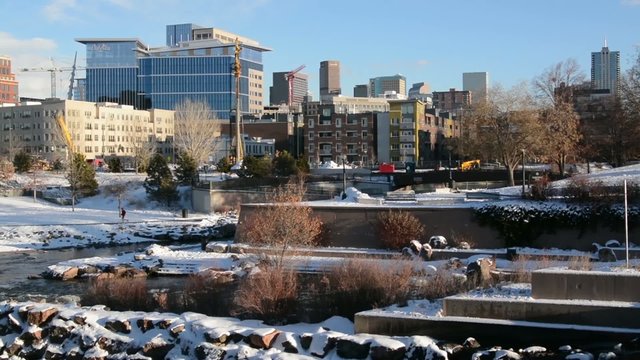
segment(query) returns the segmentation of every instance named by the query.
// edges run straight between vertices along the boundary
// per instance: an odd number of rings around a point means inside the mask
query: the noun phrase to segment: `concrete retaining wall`
[[[578,299],[623,301],[640,302],[640,273],[605,272],[589,271],[569,271],[537,270],[532,273],[532,297],[539,299]]]
[[[314,214],[320,217],[328,231],[328,245],[333,246],[382,248],[383,246],[376,233],[377,217],[379,213],[390,211],[387,207],[361,205],[359,206],[312,206]],[[496,230],[487,226],[482,226],[475,221],[473,209],[469,208],[422,207],[414,206],[398,207],[394,205],[393,210],[409,211],[419,219],[426,227],[428,236],[437,235],[442,235],[449,239],[455,236],[470,243],[474,248],[501,248],[506,247],[504,241]],[[593,242],[604,243],[607,239],[624,238],[623,234],[613,233],[604,229],[582,233],[577,230],[569,230],[558,232],[554,234],[544,234],[529,246],[541,248],[566,248],[589,251]],[[236,240],[241,240],[242,226],[246,218],[255,212],[260,206],[253,204],[242,204]]]
[[[427,318],[418,318],[410,316],[386,316],[372,312],[363,312],[355,315],[355,332],[396,336],[424,335],[439,339],[444,339],[461,343],[469,336],[476,338],[481,344],[508,344],[515,347],[525,347],[533,344],[556,348],[561,345],[586,343],[600,341],[624,342],[640,336],[640,329],[613,328],[607,327],[588,327],[577,325],[569,325],[563,326],[559,324],[551,325],[520,321],[455,317]]]
[[[605,304],[583,303],[564,301],[542,300],[521,300],[493,298],[489,299],[481,298],[467,298],[453,296],[444,299],[444,315],[449,316],[456,316],[529,321],[535,322],[556,323],[635,328],[640,326],[638,322],[640,318],[640,305],[624,303],[620,304],[610,303]]]
[[[197,188],[193,188],[193,197],[192,195],[194,211],[198,212],[209,213],[220,211],[225,211],[233,209],[239,209],[243,203],[257,203],[265,201],[265,191],[225,190],[207,189]]]

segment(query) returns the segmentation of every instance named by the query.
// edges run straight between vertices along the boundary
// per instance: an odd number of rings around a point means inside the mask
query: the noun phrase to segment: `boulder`
[[[43,330],[40,328],[36,326],[28,328],[25,332],[20,335],[20,339],[24,342],[25,345],[29,346],[34,343],[38,343],[42,341],[43,337]]]
[[[469,337],[463,342],[462,346],[466,348],[476,349],[481,347],[480,343],[474,338],[473,337]]]
[[[31,325],[39,326],[49,321],[58,314],[58,309],[53,307],[49,307],[44,309],[30,310],[27,315],[27,322]]]
[[[309,350],[310,346],[312,342],[313,338],[312,334],[307,333],[303,333],[305,334],[299,335],[301,348],[302,347],[305,350]]]
[[[428,244],[434,249],[442,249],[446,248],[447,244],[447,241],[445,237],[441,235],[437,235],[430,237]]]
[[[408,247],[410,248],[415,255],[420,254],[420,253],[422,249],[422,245],[419,241],[415,240],[411,240]]]
[[[433,252],[431,247],[429,244],[425,243],[424,245],[423,243],[421,250],[419,254],[420,258],[426,261],[430,260],[432,256],[432,252]]]
[[[69,337],[70,333],[71,332],[69,328],[65,326],[49,326],[49,334],[48,338],[51,343],[56,344],[61,344]]]
[[[128,348],[128,343],[124,342],[120,340],[104,336],[97,339],[96,345],[100,348],[104,350],[111,354],[121,353],[126,351]]]
[[[481,258],[468,264],[465,273],[469,281],[473,284],[477,285],[481,284],[485,284],[492,279],[491,274],[491,270],[495,269],[495,261],[490,258]]]
[[[280,331],[270,328],[272,329],[258,329],[249,335],[247,339],[247,343],[251,346],[255,348],[264,349],[269,349],[272,345],[275,340],[280,333]]]
[[[120,320],[118,319],[114,320],[106,321],[105,328],[111,331],[120,333],[129,334],[131,331],[131,324],[129,320]]]
[[[343,358],[350,359],[366,359],[369,355],[371,344],[371,340],[367,339],[357,336],[347,336],[337,339],[336,350],[337,355]]]
[[[143,319],[138,319],[136,322],[136,324],[140,330],[144,333],[149,330],[153,329],[154,327],[153,321],[149,319],[147,319],[141,318]]]
[[[617,240],[613,239],[612,240],[608,240],[605,244],[605,247],[610,248],[618,248],[622,247],[621,243]]]
[[[312,356],[323,358],[332,350],[335,348],[338,334],[330,332],[322,332],[320,333],[313,334],[312,340],[309,346],[309,351]],[[304,339],[300,339],[302,343],[304,349]]]
[[[169,332],[172,337],[176,338],[181,333],[185,330],[185,325],[184,323],[173,326],[169,330]]]
[[[467,242],[466,241],[462,241],[458,244],[458,248],[460,249],[467,250],[471,249],[471,245]]]
[[[168,329],[175,320],[176,319],[164,319],[156,323],[157,327],[161,329]]]
[[[613,262],[617,261],[617,258],[615,253],[612,249],[607,247],[604,247],[599,249],[597,254],[598,256],[598,260],[602,262]]]
[[[14,330],[12,331],[18,332],[22,332],[22,325],[21,321],[17,319],[14,315],[15,314],[10,314],[7,316],[7,320],[10,328]]]
[[[372,342],[370,349],[370,355],[371,360],[401,360],[405,358],[405,354],[407,349],[404,343],[399,341],[387,338],[384,338],[384,340],[380,341],[376,339]]]
[[[204,335],[206,341],[214,345],[221,346],[226,345],[230,340],[229,332],[225,330],[214,329],[214,330],[206,332]]]
[[[78,273],[79,271],[77,267],[72,267],[59,274],[57,279],[65,281],[77,278],[78,277]]]
[[[205,252],[221,253],[225,253],[227,252],[229,247],[227,243],[217,242],[209,242],[205,247]]]
[[[49,360],[62,360],[66,359],[66,356],[63,350],[56,347],[54,347],[48,346],[46,350],[44,355],[44,359]]]
[[[207,343],[202,343],[196,347],[194,351],[195,355],[198,360],[220,360],[224,359],[226,355],[226,351],[219,348],[211,344]]]
[[[463,267],[463,263],[462,262],[459,258],[455,257],[452,257],[447,261],[446,266],[447,269],[459,269]]]
[[[175,344],[165,342],[165,341],[152,340],[143,345],[142,354],[155,360],[158,359],[158,360],[165,359],[167,355],[173,348]]]

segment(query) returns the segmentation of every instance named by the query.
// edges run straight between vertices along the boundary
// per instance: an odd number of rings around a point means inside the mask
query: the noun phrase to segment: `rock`
[[[396,346],[395,344],[390,347],[389,344],[393,344],[394,340],[390,340],[388,344],[371,344],[369,357],[370,356],[371,360],[402,360],[405,358],[406,348],[403,343],[397,342],[400,343]]]
[[[471,249],[471,247],[469,243],[465,241],[461,241],[458,245],[459,250],[460,249],[467,250]]]
[[[197,359],[200,360],[220,360],[224,359],[226,355],[226,351],[218,348],[211,344],[206,343],[202,343],[196,347],[194,351]]]
[[[5,348],[5,351],[10,355],[15,355],[17,356],[23,348],[24,343],[23,343],[22,339],[16,338],[10,345]]]
[[[153,329],[154,327],[153,321],[149,319],[143,319],[145,318],[141,319],[138,319],[136,322],[137,327],[144,333],[149,330]]]
[[[70,328],[63,326],[50,326],[49,329],[49,334],[48,338],[50,342],[56,344],[60,344],[64,342],[69,336],[70,332]]]
[[[350,359],[366,359],[369,355],[371,345],[371,341],[367,339],[367,340],[357,336],[346,336],[337,340],[336,349],[337,355],[343,358]]]
[[[41,359],[44,355],[46,350],[46,346],[30,346],[24,348],[20,351],[19,356],[20,358],[29,359]]]
[[[100,348],[104,350],[111,354],[121,353],[126,351],[128,347],[128,343],[124,342],[120,340],[111,338],[104,336],[97,339],[96,345]]]
[[[309,348],[312,342],[313,338],[311,334],[306,333],[299,336],[300,340],[300,344],[304,350],[309,350]]]
[[[430,237],[428,244],[434,249],[444,249],[447,245],[447,241],[445,237],[440,235],[438,235]]]
[[[280,333],[280,331],[273,329],[258,329],[249,335],[247,343],[251,346],[256,348],[263,349],[269,349],[272,345],[275,340]]]
[[[422,249],[422,245],[419,241],[415,240],[411,240],[408,247],[411,249],[414,254],[420,254],[420,253]]]
[[[155,324],[161,329],[168,329],[175,320],[176,319],[164,319]]]
[[[185,330],[185,325],[184,323],[171,327],[169,330],[170,335],[175,338],[181,333]]]
[[[220,346],[225,345],[229,342],[230,338],[229,336],[229,332],[225,330],[221,330],[215,329],[213,330],[205,333],[204,336],[206,341],[213,344],[214,345]]]
[[[310,354],[317,357],[324,358],[329,352],[335,348],[337,339],[337,334],[330,332],[315,333],[309,346],[309,350]]]
[[[112,320],[106,322],[105,327],[108,330],[120,333],[129,334],[131,331],[131,324],[129,320]]]
[[[237,229],[237,225],[234,223],[227,223],[221,226],[222,227],[217,228],[219,236],[222,238],[230,238],[234,237]]]
[[[86,324],[86,317],[85,317],[81,315],[75,315],[73,318],[73,322],[81,326]]]
[[[158,360],[165,359],[167,355],[175,345],[175,344],[165,342],[165,341],[157,341],[152,340],[143,346],[142,351],[143,355],[150,357],[155,360],[158,359]]]
[[[78,268],[76,267],[71,267],[63,272],[63,273],[59,275],[58,279],[61,280],[65,281],[77,278],[78,274]]]
[[[226,253],[228,250],[229,245],[225,243],[215,242],[209,242],[205,247],[205,252],[222,253]]]
[[[475,338],[471,337],[469,337],[463,342],[462,346],[468,348],[475,349],[480,348],[481,345],[480,344]]]
[[[9,314],[7,317],[7,320],[10,327],[13,331],[18,332],[22,332],[22,324],[20,320],[16,319],[16,318],[13,314]]]
[[[405,258],[411,259],[412,258],[416,255],[410,248],[406,247],[404,247],[401,251],[401,255]]]
[[[427,243],[423,244],[420,252],[419,255],[423,260],[427,261],[431,259],[433,250],[432,250],[431,246]]]
[[[28,346],[34,343],[34,342],[37,343],[43,340],[43,331],[41,328],[37,327],[30,327],[29,329],[20,335],[20,339],[24,342],[24,344]]]
[[[495,269],[495,261],[490,258],[481,258],[467,265],[465,273],[469,281],[473,284],[477,285],[481,284],[485,284],[492,279],[491,274],[491,270]]]
[[[455,257],[451,257],[447,262],[446,267],[448,269],[459,269],[463,267],[463,263],[462,262],[459,258]]]
[[[86,266],[84,266],[78,269],[78,276],[81,277],[89,275],[96,274],[100,272],[98,268],[94,266],[88,265]]]
[[[58,348],[54,347],[48,346],[46,350],[44,355],[44,359],[49,360],[62,360],[66,359],[66,357],[64,351]]]
[[[618,359],[617,355],[613,352],[609,352],[605,353],[600,353],[598,357],[598,360],[614,360]]]
[[[96,281],[100,281],[109,280],[115,278],[116,276],[115,274],[107,272],[103,272],[96,276],[95,279]]]
[[[598,256],[598,260],[602,262],[613,262],[617,261],[617,258],[614,251],[611,248],[605,247],[599,249],[597,254]]]
[[[610,248],[618,248],[622,247],[621,243],[617,240],[613,239],[612,240],[608,240],[605,244],[605,247]]]
[[[134,254],[134,260],[139,261],[144,260],[148,257],[144,254]]]
[[[85,353],[82,360],[105,360],[109,354],[110,353],[106,351],[97,346],[87,350]]]
[[[410,345],[405,357],[408,360],[423,360],[427,359],[432,360],[448,360],[447,353],[443,350],[439,349],[435,343],[430,343],[426,344],[423,342],[417,343],[413,341]]]
[[[39,310],[32,310],[28,312],[27,317],[27,321],[29,324],[39,326],[49,321],[58,314],[58,308],[50,307],[45,309]]]

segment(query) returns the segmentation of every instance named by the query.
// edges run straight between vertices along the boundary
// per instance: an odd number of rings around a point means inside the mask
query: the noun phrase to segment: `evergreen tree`
[[[248,177],[252,177],[261,178],[266,177],[270,175],[272,170],[272,165],[270,159],[266,157],[259,158],[251,156],[243,158],[243,165],[244,171],[241,172],[241,175]]]
[[[216,166],[217,166],[217,171],[225,173],[229,173],[232,165],[228,157],[222,157],[218,162]]]
[[[72,200],[72,211],[74,208],[78,195],[85,196],[91,196],[96,194],[98,189],[98,184],[95,178],[96,174],[94,168],[88,164],[83,154],[78,153],[74,153],[66,175],[66,178],[70,184]]]
[[[296,165],[298,169],[298,171],[303,173],[306,174],[310,173],[310,166],[306,156],[302,154],[299,159],[296,160]]]
[[[122,162],[121,161],[119,157],[111,157],[113,158],[109,158],[106,162],[109,168],[109,171],[113,173],[119,173],[123,172]]]
[[[166,201],[168,207],[172,202],[178,199],[177,185],[173,178],[173,176],[165,158],[160,154],[156,154],[151,159],[147,168],[147,177],[144,182],[144,186],[147,193],[152,199],[159,201]]]
[[[28,172],[31,168],[33,164],[33,160],[31,156],[27,153],[23,151],[20,151],[14,156],[13,163],[15,170],[19,173]]]
[[[52,168],[52,170],[56,171],[60,171],[65,169],[65,166],[61,159],[57,158],[53,163]]]
[[[286,151],[281,151],[283,152],[278,152],[276,156],[273,161],[273,168],[275,175],[280,176],[288,176],[297,174],[299,170],[297,166],[296,161],[293,156]]]
[[[176,176],[179,184],[188,185],[197,183],[198,177],[198,173],[197,164],[193,157],[186,153],[187,152],[183,152],[178,155],[177,162]]]

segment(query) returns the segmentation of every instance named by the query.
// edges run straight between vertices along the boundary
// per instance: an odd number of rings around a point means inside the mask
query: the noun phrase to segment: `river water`
[[[98,248],[69,249],[38,251],[32,251],[17,253],[0,253],[0,300],[17,299],[15,300],[44,299],[51,301],[62,296],[82,296],[90,283],[84,280],[59,281],[43,279],[29,279],[29,276],[38,275],[47,270],[48,266],[64,261],[73,259],[95,257],[110,257],[122,252],[134,251],[147,246],[147,244],[130,244],[121,246]],[[182,288],[183,277],[156,277],[148,279],[148,287],[152,289],[159,288]]]

